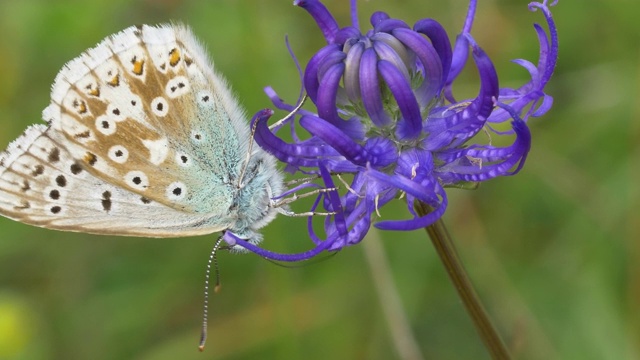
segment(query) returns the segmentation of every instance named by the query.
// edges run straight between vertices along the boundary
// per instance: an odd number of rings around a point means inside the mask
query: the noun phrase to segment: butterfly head
[[[283,190],[283,185],[282,176],[276,168],[275,159],[260,149],[258,149],[251,157],[248,163],[247,170],[242,183],[238,188],[234,202],[232,206],[237,217],[236,221],[228,230],[237,236],[250,242],[255,244],[261,241],[262,237],[258,230],[265,226],[273,220],[278,212],[272,200],[273,196],[280,194]]]

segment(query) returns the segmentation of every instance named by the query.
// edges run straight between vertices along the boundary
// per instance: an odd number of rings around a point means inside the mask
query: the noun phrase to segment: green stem
[[[481,338],[493,359],[502,360],[507,360],[511,358],[507,349],[489,318],[478,296],[475,291],[467,274],[458,256],[453,243],[443,221],[440,219],[430,226],[425,228],[445,268],[457,291]],[[423,216],[431,212],[432,209],[427,205],[422,203],[417,203],[415,207],[418,214]]]

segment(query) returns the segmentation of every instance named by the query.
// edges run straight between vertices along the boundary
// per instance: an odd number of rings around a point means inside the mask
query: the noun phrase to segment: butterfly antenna
[[[309,95],[305,94],[304,94],[301,98],[299,102],[294,109],[290,112],[283,118],[279,120],[270,126],[269,127],[270,130],[277,128],[296,114],[302,107],[306,101]]]
[[[203,320],[200,339],[199,346],[199,350],[202,352],[204,349],[207,337],[208,317],[208,309],[210,281],[211,265],[213,264],[215,272],[216,282],[214,288],[214,292],[217,293],[220,289],[220,276],[217,258],[217,252],[220,248],[223,239],[222,235],[216,242],[213,248],[208,261],[206,270],[205,279],[204,301],[203,312]]]

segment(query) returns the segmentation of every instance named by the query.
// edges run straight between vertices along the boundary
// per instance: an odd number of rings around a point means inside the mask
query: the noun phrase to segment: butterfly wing
[[[66,140],[43,125],[36,125],[27,129],[24,135],[13,143],[2,158],[0,172],[0,213],[10,218],[33,225],[56,229],[104,234],[129,235],[162,237],[201,234],[203,229],[197,225],[207,220],[203,217],[177,210],[139,195],[103,180],[86,171],[81,161],[72,157],[70,152],[62,144]]]
[[[49,124],[32,126],[0,156],[0,213],[16,220],[50,228],[84,232],[167,237],[209,233],[229,228],[235,220],[229,210],[234,200],[235,182],[246,146],[239,138],[245,139],[249,132],[242,113],[223,80],[215,74],[204,52],[188,29],[178,26],[130,27],[110,37],[67,64],[56,78],[52,90],[52,101],[42,114]]]

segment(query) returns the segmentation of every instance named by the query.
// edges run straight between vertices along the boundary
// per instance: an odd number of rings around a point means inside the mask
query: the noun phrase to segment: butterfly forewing
[[[233,191],[246,149],[245,140],[249,132],[242,113],[223,80],[214,73],[203,51],[188,29],[178,26],[144,27],[129,28],[110,37],[67,64],[54,81],[50,104],[42,114],[50,126],[39,125],[31,127],[0,156],[0,213],[20,221],[41,226],[66,230],[129,235],[170,236],[210,233],[228,228],[235,220],[225,215],[233,201]]]

